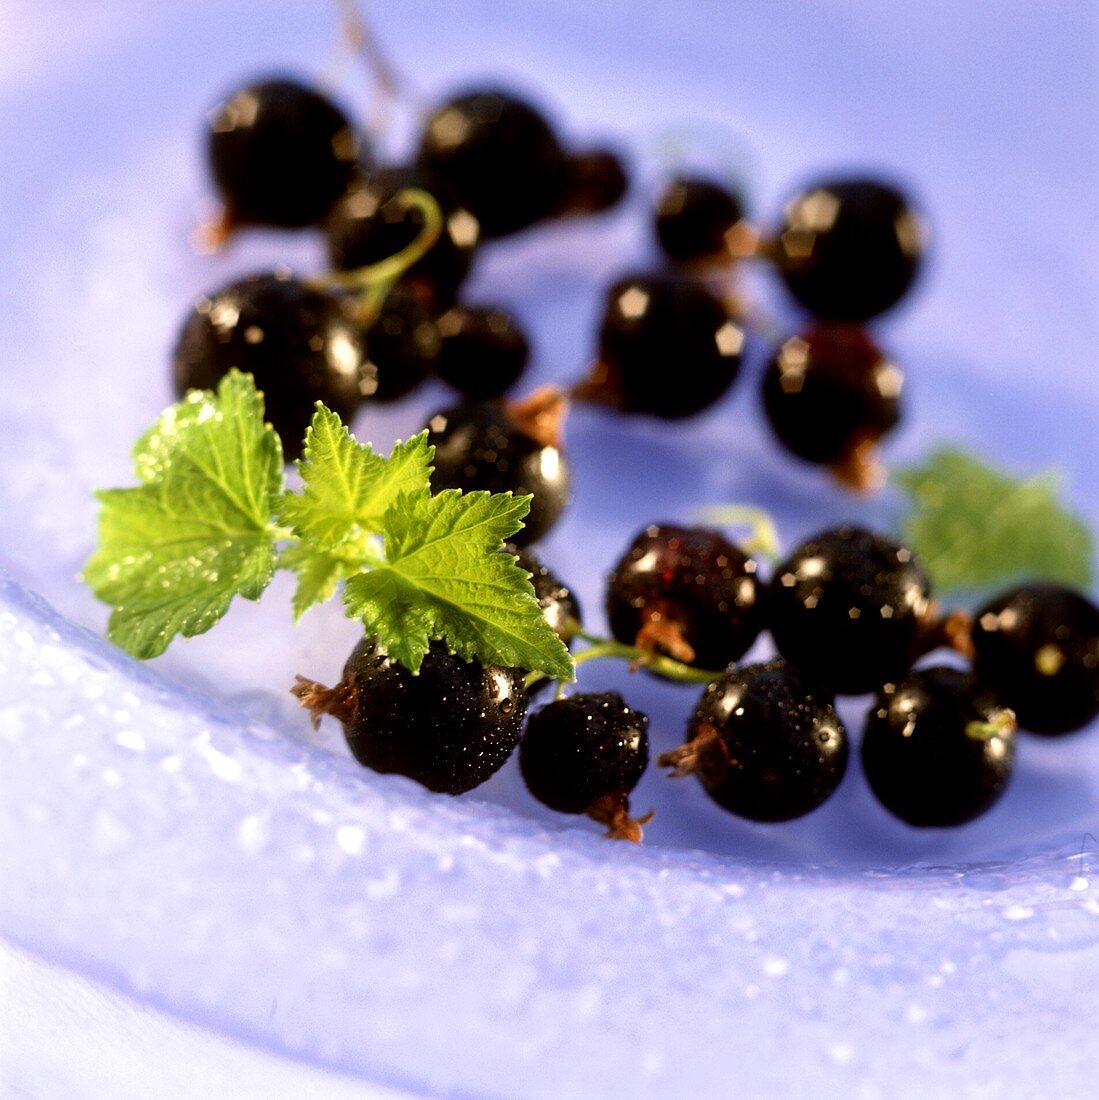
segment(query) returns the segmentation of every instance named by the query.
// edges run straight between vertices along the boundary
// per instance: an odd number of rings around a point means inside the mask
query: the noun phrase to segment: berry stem
[[[379,262],[345,272],[331,272],[313,281],[316,287],[348,290],[359,298],[356,306],[357,318],[366,328],[375,320],[387,295],[395,282],[433,247],[442,232],[443,218],[439,205],[430,192],[417,188],[404,188],[392,200],[410,210],[420,210],[424,220],[423,225],[415,238],[401,250]]]
[[[773,562],[778,558],[780,551],[779,539],[776,525],[768,512],[761,508],[749,505],[720,505],[704,509],[697,515],[700,522],[726,527],[748,527],[751,533],[748,539],[740,542],[741,550],[750,555],[764,557]]]

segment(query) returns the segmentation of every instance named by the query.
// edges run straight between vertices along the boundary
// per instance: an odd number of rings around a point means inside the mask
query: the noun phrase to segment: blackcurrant
[[[813,689],[796,668],[781,660],[732,668],[706,688],[688,726],[688,740],[682,747],[659,757],[659,765],[673,768],[677,774],[696,774],[714,802],[735,814],[755,821],[774,822],[797,818],[820,806],[837,787],[845,771],[848,755],[847,734],[828,697]]]
[[[655,232],[660,248],[669,259],[680,262],[716,259],[726,252],[726,235],[744,216],[741,198],[726,188],[708,179],[696,176],[682,176],[672,179],[658,199],[655,212]]]
[[[505,544],[505,551],[517,555],[519,566],[531,574],[531,582],[538,602],[549,625],[564,643],[569,644],[582,626],[582,616],[579,602],[573,590],[561,580],[531,550],[518,548],[512,544]]]
[[[442,232],[433,246],[402,275],[402,281],[436,308],[449,306],[469,271],[481,228],[476,218],[453,199],[447,191],[414,167],[387,167],[359,174],[331,211],[325,224],[330,262],[336,270],[350,270],[374,264],[394,255],[411,243],[423,229],[423,212],[417,207],[405,205],[397,196],[404,189],[429,190],[439,205],[443,220]]]
[[[539,801],[557,812],[588,815],[608,826],[610,836],[641,841],[641,825],[629,817],[628,793],[635,787],[649,761],[648,716],[627,706],[618,692],[578,694],[551,702],[531,714],[519,751],[520,770],[529,792]]]
[[[824,531],[803,543],[774,570],[769,599],[769,626],[779,652],[827,690],[848,695],[874,691],[904,675],[918,654],[918,647],[933,610],[928,577],[908,549],[888,538],[856,527],[842,526]]]
[[[461,93],[438,106],[427,119],[419,144],[417,162],[430,177],[439,179],[478,220],[485,237],[499,237],[521,230],[549,216],[561,205],[568,181],[567,158],[549,123],[538,109],[511,92],[493,87]]]
[[[376,319],[371,323],[365,334],[366,360],[364,364],[362,390],[364,396],[380,402],[393,402],[412,392],[434,371],[440,350],[440,334],[431,312],[410,290],[398,285],[387,296]]]
[[[320,93],[292,79],[272,79],[249,85],[233,93],[213,111],[209,121],[208,154],[214,180],[226,207],[226,224],[250,224],[291,228],[309,226],[322,220],[346,188],[361,153],[359,139],[344,113]]]
[[[621,642],[663,652],[679,660],[701,668],[720,669],[741,657],[755,640],[764,624],[764,587],[758,579],[756,563],[717,531],[655,523],[639,533],[607,578],[606,609],[611,633]]]
[[[481,400],[500,396],[517,382],[526,367],[530,352],[527,337],[515,318],[502,309],[488,306],[459,306],[453,307],[437,319],[437,325],[441,343],[435,370],[441,379],[469,400]]]
[[[602,402],[623,411],[673,419],[691,416],[710,406],[725,393],[738,374],[745,334],[729,317],[722,303],[702,286],[674,276],[640,274],[617,281],[608,292],[600,328],[598,358],[588,378],[575,391],[578,397]]]
[[[613,207],[623,198],[628,189],[629,183],[624,165],[619,155],[609,149],[591,149],[568,157],[566,162],[567,178],[566,188],[562,201],[561,213],[597,213]]]
[[[784,342],[773,357],[763,377],[764,408],[773,431],[782,444],[796,456],[810,462],[830,466],[839,477],[856,488],[870,488],[881,479],[876,460],[876,444],[901,419],[899,398],[903,383],[903,373],[881,353],[863,329],[851,324],[820,324]]]
[[[889,686],[877,698],[868,715],[862,743],[862,764],[874,796],[893,814],[914,826],[950,826],[963,824],[988,810],[1002,794],[1010,777],[1014,753],[1014,715],[999,704],[994,694],[971,674],[943,666],[916,670],[898,684]]]
[[[920,216],[900,190],[878,180],[860,179],[827,179],[810,186],[789,200],[774,242],[774,256],[784,282],[795,299],[815,317],[830,320],[863,321],[884,312],[899,301],[916,278],[925,247],[925,229]]]
[[[428,423],[428,442],[435,447],[434,470],[431,479],[433,489],[482,490],[497,493],[531,494],[533,499],[523,527],[511,540],[519,547],[535,542],[552,528],[568,503],[570,488],[570,467],[561,445],[559,428],[567,405],[561,393],[548,387],[519,402],[471,402],[451,408],[432,417]]]
[[[522,670],[465,661],[449,652],[442,642],[433,642],[416,676],[394,660],[375,639],[365,638],[356,646],[345,665],[340,683],[331,689],[300,678],[294,692],[311,711],[316,722],[323,713],[340,719],[350,751],[360,763],[378,772],[406,775],[434,791],[456,795],[480,785],[501,767],[518,743],[526,705]]]
[[[1020,727],[1031,732],[1054,735],[1079,730],[1099,716],[1099,609],[1087,599],[1069,588],[1049,583],[1029,583],[999,595],[975,613],[973,627],[974,673],[992,688],[1001,702],[1015,711]]]
[[[213,389],[232,367],[251,374],[265,398],[265,415],[281,437],[286,458],[299,456],[304,437],[318,399],[348,422],[360,402],[364,352],[360,335],[335,298],[283,273],[253,275],[229,284],[210,296],[199,299],[185,321],[173,354],[174,387],[181,397],[188,389]]]

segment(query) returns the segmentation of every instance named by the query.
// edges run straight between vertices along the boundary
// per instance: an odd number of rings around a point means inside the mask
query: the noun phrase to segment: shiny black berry
[[[265,415],[281,437],[286,458],[298,456],[318,399],[349,422],[360,400],[364,353],[359,333],[336,299],[285,274],[262,274],[244,278],[200,299],[187,317],[175,347],[172,366],[175,391],[181,396],[189,389],[214,389],[232,367],[251,374],[265,398]]]
[[[900,421],[899,398],[903,383],[902,371],[886,358],[861,327],[844,324],[820,324],[784,342],[770,362],[763,377],[763,398],[767,417],[778,440],[797,457],[813,463],[831,466],[839,476],[856,487],[869,488],[878,476],[875,444]]]
[[[862,742],[862,762],[866,777],[876,797],[890,812],[913,826],[951,826],[965,823],[985,812],[1000,798],[1010,777],[1014,753],[1014,719],[989,689],[969,673],[943,666],[917,670],[879,695],[869,713]]]
[[[551,215],[561,205],[568,181],[566,156],[547,120],[533,105],[503,89],[488,88],[459,94],[438,106],[427,119],[420,141],[417,162],[424,172],[445,184],[458,201],[478,219],[484,237],[499,237],[521,230]]]
[[[579,602],[572,588],[561,580],[531,550],[518,548],[512,544],[505,544],[505,550],[517,556],[519,566],[531,574],[531,581],[536,597],[548,624],[566,646],[573,640],[577,630],[582,627],[582,616]]]
[[[316,719],[327,713],[341,720],[349,749],[360,763],[378,772],[406,775],[434,791],[455,795],[480,785],[501,767],[518,743],[526,705],[523,670],[469,663],[450,653],[441,642],[434,642],[415,676],[392,658],[374,639],[365,638],[355,647],[345,666],[340,684],[331,689],[300,679],[294,692]]]
[[[719,679],[707,686],[688,726],[688,741],[680,748],[659,757],[659,765],[673,768],[677,774],[696,774],[714,802],[735,814],[755,821],[774,822],[797,818],[820,806],[837,787],[845,771],[848,755],[846,732],[827,695],[820,695],[787,661],[779,660],[730,669]]]
[[[901,299],[917,276],[925,247],[923,221],[904,195],[893,187],[872,179],[828,179],[805,189],[788,202],[774,242],[775,259],[784,282],[795,299],[814,316],[828,320],[863,321],[884,312]]]
[[[619,154],[607,149],[592,149],[567,157],[567,182],[560,213],[597,213],[613,207],[623,198],[628,189],[629,183],[625,167]]]
[[[500,396],[519,380],[528,362],[530,351],[527,337],[515,318],[502,309],[489,306],[459,306],[453,307],[437,319],[437,325],[440,338],[440,349],[435,368],[437,376],[469,400],[482,400]]]
[[[437,242],[402,275],[402,283],[412,288],[419,297],[439,308],[450,304],[468,273],[480,234],[479,222],[441,187],[414,167],[386,167],[358,175],[325,221],[330,262],[336,270],[351,270],[384,261],[410,244],[423,229],[423,211],[418,207],[405,205],[397,196],[404,189],[428,190],[439,204],[444,223]]]
[[[886,537],[855,527],[834,527],[804,542],[774,571],[769,598],[769,623],[778,651],[827,690],[848,695],[876,691],[903,676],[915,658],[931,611],[930,582],[908,549]]]
[[[432,312],[408,289],[398,285],[387,296],[377,317],[365,332],[366,359],[363,372],[362,392],[365,397],[381,402],[390,402],[400,399],[415,390],[434,370],[440,350],[440,335]]]
[[[640,825],[628,818],[628,796],[642,776],[648,761],[648,716],[627,706],[618,692],[578,694],[549,703],[532,714],[518,752],[522,775],[530,794],[547,806],[562,813],[587,814],[609,826],[613,835],[640,841]],[[630,825],[636,827],[636,836],[628,833]]]
[[[698,261],[716,258],[726,252],[726,235],[745,215],[740,197],[709,179],[693,176],[674,178],[658,198],[655,214],[655,232],[660,248],[669,259],[679,262]]]
[[[976,613],[973,626],[974,672],[994,690],[998,699],[1015,712],[1021,729],[1053,736],[1079,730],[1099,716],[1099,608],[1073,590],[1051,583],[1031,583],[1012,589],[989,602]]]
[[[360,154],[360,142],[344,113],[317,91],[291,79],[275,79],[249,85],[232,94],[214,110],[209,121],[208,154],[214,181],[226,206],[226,222],[292,228],[311,225],[322,220],[346,188]]]
[[[436,414],[428,423],[428,443],[435,447],[434,470],[431,479],[433,489],[483,490],[495,493],[533,494],[533,499],[523,527],[513,538],[514,545],[525,546],[538,540],[552,528],[568,503],[570,488],[570,467],[560,444],[559,427],[566,407],[562,394],[546,388],[522,402],[479,402],[463,404]]]
[[[758,579],[756,563],[717,531],[661,524],[648,526],[635,539],[609,575],[606,593],[606,610],[612,635],[623,643],[660,651],[699,668],[720,669],[741,657],[753,643],[764,625],[764,587]]]
[[[577,397],[598,401],[629,413],[642,413],[668,419],[686,418],[707,408],[725,393],[739,372],[744,333],[729,317],[723,305],[704,287],[677,277],[645,274],[628,277],[615,283],[608,292],[599,334],[598,360],[589,377],[576,389]]]

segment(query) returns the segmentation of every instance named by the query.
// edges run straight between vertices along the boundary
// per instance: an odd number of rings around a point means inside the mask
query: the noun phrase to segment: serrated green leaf
[[[296,622],[312,607],[332,598],[340,581],[356,574],[362,567],[362,561],[351,562],[337,552],[323,551],[298,543],[287,548],[279,557],[278,566],[295,571],[297,575],[297,584],[292,601],[292,611]]]
[[[299,466],[303,481],[302,492],[286,494],[279,507],[281,521],[292,529],[301,539],[321,551],[331,550],[360,532],[381,533],[384,513],[400,494],[428,488],[434,449],[427,442],[427,431],[394,446],[388,458],[374,452],[370,445],[356,442],[338,416],[319,403],[306,435],[304,457]]]
[[[1050,473],[1015,480],[960,449],[944,448],[933,452],[924,464],[895,473],[895,480],[911,498],[912,507],[902,524],[903,540],[921,559],[939,592],[983,589],[1021,578],[1047,579],[1087,589],[1091,585],[1095,546],[1087,526],[1058,503],[1058,479]]]
[[[276,434],[263,420],[263,402],[250,377],[233,370],[222,381],[216,394],[192,391],[184,401],[166,411],[135,448],[135,467],[142,486],[97,493],[102,503],[98,548],[85,566],[85,578],[97,596],[113,606],[107,636],[135,656],[145,658],[161,654],[175,635],[193,636],[209,629],[225,612],[234,595],[257,600],[273,575],[276,553],[271,517],[283,484],[281,445]]]
[[[433,638],[443,638],[462,659],[519,667],[567,680],[573,677],[572,657],[545,620],[526,574],[509,554],[500,553],[502,542],[518,530],[530,504],[530,497],[447,490],[433,496],[426,491],[400,495],[384,515],[386,563],[349,579],[344,589],[347,614],[362,621],[368,634],[376,635],[393,657],[416,672]]]

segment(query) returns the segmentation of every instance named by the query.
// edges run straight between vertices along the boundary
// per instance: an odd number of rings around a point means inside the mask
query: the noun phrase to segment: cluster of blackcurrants
[[[610,208],[628,185],[619,158],[604,150],[569,155],[541,114],[516,96],[491,88],[453,97],[428,115],[411,165],[378,167],[342,112],[318,92],[289,80],[248,85],[213,112],[209,136],[210,165],[224,204],[221,234],[246,225],[324,228],[334,275],[311,283],[277,272],[244,278],[201,300],[186,321],[173,358],[177,388],[212,388],[232,366],[254,375],[289,458],[295,456],[317,399],[348,420],[361,402],[399,399],[432,374],[453,386],[466,401],[429,419],[435,487],[531,493],[534,501],[514,551],[546,535],[568,502],[570,474],[559,436],[567,395],[549,387],[518,401],[501,399],[525,368],[529,345],[506,312],[457,300],[477,247],[549,218]],[[800,546],[764,584],[754,561],[717,532],[663,526],[644,530],[611,574],[605,606],[613,636],[648,668],[713,670],[682,747],[659,758],[678,774],[695,773],[720,806],[757,821],[786,820],[813,810],[835,789],[846,767],[849,741],[832,703],[836,694],[879,693],[867,717],[861,752],[868,781],[885,806],[912,825],[949,825],[967,821],[993,804],[1010,775],[1015,724],[1042,734],[1076,730],[1099,713],[1099,612],[1079,594],[1035,584],[1006,593],[970,619],[938,615],[926,575],[904,547],[866,531],[837,527]],[[739,370],[745,335],[729,298],[713,288],[708,271],[752,255],[770,260],[814,325],[781,345],[764,375],[764,405],[778,437],[793,452],[863,487],[874,480],[876,443],[897,422],[901,376],[860,326],[899,301],[916,276],[925,241],[921,220],[898,190],[873,180],[826,181],[797,195],[768,239],[748,225],[738,198],[712,181],[681,177],[659,199],[654,229],[670,270],[626,276],[607,293],[595,365],[570,393],[623,410],[677,420],[708,408],[729,389]],[[378,771],[407,774],[435,791],[470,790],[496,771],[519,743],[532,679],[525,671],[463,662],[437,642],[415,678],[368,637],[357,646],[335,688],[302,680],[295,691],[313,713],[339,717],[356,758]],[[556,698],[530,716],[519,752],[522,774],[534,795],[556,810],[593,815],[615,836],[640,839],[627,799],[648,761],[648,719],[611,692]],[[428,213],[405,196],[429,191],[441,215],[441,230],[377,308],[366,309],[354,273],[385,262],[421,238]],[[567,642],[581,629],[575,596],[534,558],[521,556],[549,621]],[[973,673],[947,667],[911,668],[921,656],[946,643],[973,656]],[[765,628],[781,656],[767,663],[736,666]]]

